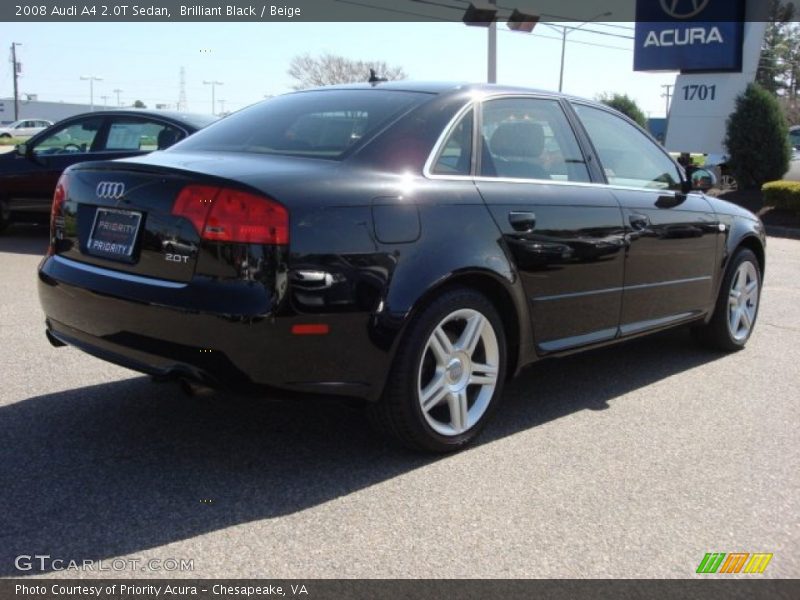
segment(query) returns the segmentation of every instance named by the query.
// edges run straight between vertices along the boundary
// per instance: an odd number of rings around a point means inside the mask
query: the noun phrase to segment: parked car
[[[734,191],[738,189],[739,185],[733,172],[729,167],[728,163],[729,157],[723,154],[711,154],[707,156],[705,163],[706,168],[715,173],[715,177],[717,181],[717,187],[722,191]],[[791,161],[797,161],[800,157],[800,126],[793,126],[789,128],[789,142],[792,148]],[[790,166],[790,171],[784,177],[791,175],[792,169]]]
[[[12,124],[0,126],[0,138],[16,138],[23,139],[28,138],[42,131],[53,124],[53,122],[45,119],[26,119],[12,122]]]
[[[744,209],[693,190],[681,169],[651,136],[616,111],[590,101],[519,88],[480,85],[418,84],[405,81],[326,88],[276,97],[229,116],[163,152],[119,161],[78,164],[64,172],[54,194],[50,252],[40,266],[38,288],[49,340],[56,346],[69,344],[101,358],[160,378],[175,377],[200,385],[266,393],[294,392],[336,394],[364,398],[373,422],[410,447],[435,452],[453,451],[473,440],[499,403],[504,381],[530,362],[622,341],[670,327],[688,324],[703,341],[729,352],[745,347],[755,324],[765,260],[765,233],[759,218]]]
[[[76,163],[91,160],[124,158],[164,149],[215,120],[212,116],[140,110],[99,111],[78,115],[64,120],[32,137],[27,143],[21,144],[12,152],[0,154],[0,232],[13,220],[35,220],[48,218],[54,190],[59,177],[65,168]]]

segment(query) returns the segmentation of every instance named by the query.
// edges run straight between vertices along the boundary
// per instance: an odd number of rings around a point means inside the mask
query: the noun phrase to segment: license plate
[[[132,257],[134,247],[142,216],[141,213],[123,210],[103,208],[97,208],[95,217],[87,247],[88,252],[93,255],[117,260],[130,261]]]

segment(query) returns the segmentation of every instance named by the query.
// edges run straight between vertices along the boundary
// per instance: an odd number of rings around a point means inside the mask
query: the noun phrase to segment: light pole
[[[470,2],[461,20],[467,25],[487,27],[487,83],[496,83],[497,79],[497,17],[498,13],[496,0],[488,0],[480,2]],[[528,14],[514,9],[507,20],[508,28],[514,31],[530,33],[534,28],[539,19],[538,15]],[[423,3],[445,6],[439,3],[426,0],[415,0]]]
[[[103,104],[104,108],[107,107],[107,102],[109,98],[109,96],[107,95],[102,95],[100,96],[103,101]]]
[[[489,25],[488,34],[488,49],[487,47],[488,65],[487,82],[491,84],[496,83],[497,79],[497,21],[493,19]],[[496,0],[488,0],[489,4],[493,6],[496,5]]]
[[[203,84],[207,85],[211,85],[212,98],[211,99],[212,115],[216,114],[215,109],[216,109],[215,98],[215,87],[218,85],[223,85],[223,82],[217,81],[216,80],[206,81],[204,79]]]
[[[117,99],[117,106],[121,106],[120,94],[124,91],[123,90],[116,88],[118,89],[114,89],[113,92],[116,95]]]
[[[18,83],[18,79],[21,68],[16,56],[16,47],[23,44],[12,41],[11,50],[12,73],[13,79],[14,107],[14,119],[15,121],[19,119],[19,102]]]
[[[558,91],[563,92],[563,85],[565,64],[566,39],[568,34],[580,29],[586,25],[596,21],[599,18],[611,16],[612,12],[605,12],[595,16],[575,27],[568,27],[563,25],[557,26],[546,23],[541,23],[555,30],[561,29],[562,39],[559,84]]]
[[[88,80],[90,83],[90,110],[92,111],[94,110],[93,91],[93,87],[94,81],[102,81],[103,78],[92,75],[87,76],[80,76],[80,80]]]

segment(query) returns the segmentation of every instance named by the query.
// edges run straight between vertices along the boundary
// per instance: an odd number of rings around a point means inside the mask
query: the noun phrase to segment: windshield
[[[405,112],[430,98],[430,94],[411,92],[366,89],[362,90],[321,90],[280,96],[247,108],[223,119],[189,138],[175,147],[182,151],[225,151],[302,156],[333,159],[340,159],[349,151],[359,145]]]

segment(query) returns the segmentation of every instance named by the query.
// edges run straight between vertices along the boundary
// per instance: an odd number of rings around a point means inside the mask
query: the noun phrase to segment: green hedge
[[[796,211],[800,211],[800,182],[792,181],[775,181],[766,183],[762,187],[765,206],[772,206],[778,208],[792,209]]]

